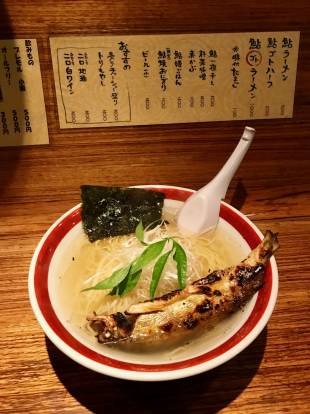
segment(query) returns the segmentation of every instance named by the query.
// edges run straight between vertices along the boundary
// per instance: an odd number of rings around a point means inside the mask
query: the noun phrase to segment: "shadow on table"
[[[94,413],[119,413],[123,411],[127,414],[152,413],[157,414],[161,412],[168,413],[205,413],[210,414],[215,413],[226,406],[237,397],[248,385],[258,369],[263,357],[267,336],[267,329],[266,327],[256,340],[245,350],[230,361],[211,371],[196,376],[183,379],[165,382],[135,382],[116,379],[96,373],[79,365],[64,355],[46,337],[46,344],[51,363],[59,379],[75,399]]]
[[[234,207],[238,210],[242,210],[241,209],[245,202],[246,198],[248,194],[246,189],[243,183],[243,180],[239,178],[236,185],[235,189],[231,192],[231,190],[228,190],[228,193],[226,198],[225,199],[228,203],[229,204]]]

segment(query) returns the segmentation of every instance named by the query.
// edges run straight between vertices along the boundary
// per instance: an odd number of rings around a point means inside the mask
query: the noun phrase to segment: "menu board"
[[[77,37],[59,37],[50,39],[60,124],[60,128],[73,128],[216,121],[292,117],[299,42],[299,32],[255,32],[251,33],[154,35]]]
[[[8,40],[0,40],[0,146],[32,145],[33,144],[47,144],[49,141],[45,108],[37,44],[36,39],[12,39]]]

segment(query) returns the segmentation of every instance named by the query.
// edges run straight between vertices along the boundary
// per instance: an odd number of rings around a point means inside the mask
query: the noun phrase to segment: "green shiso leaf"
[[[173,256],[173,260],[176,262],[177,266],[178,281],[181,289],[184,289],[186,285],[187,262],[187,257],[185,252],[183,248],[179,243],[174,240],[173,241],[173,246],[175,251]]]
[[[165,239],[151,244],[144,250],[140,256],[133,261],[132,266],[130,271],[131,273],[135,273],[140,270],[144,267],[146,266],[160,255],[165,245],[167,240]]]
[[[142,221],[139,221],[139,223],[136,228],[135,231],[136,238],[144,245],[146,245],[148,244],[144,242],[144,229]]]
[[[142,268],[146,266],[153,260],[157,258],[161,253],[165,245],[167,240],[165,239],[158,242],[152,244],[145,248],[141,255],[137,257],[134,261],[127,266],[123,268],[117,270],[108,278],[96,284],[95,286],[83,289],[83,291],[95,290],[99,290],[111,288],[110,295],[119,295],[121,296],[130,292],[137,284],[142,272]]]
[[[135,288],[140,278],[142,271],[142,269],[141,269],[137,271],[138,272],[128,274],[128,278],[126,278],[127,282],[125,288],[119,291],[119,295],[122,296],[129,293],[130,292]]]
[[[118,285],[125,279],[128,274],[130,270],[130,265],[127,266],[119,269],[113,272],[111,276],[98,283],[94,286],[89,288],[84,289],[81,291],[97,290],[110,289],[114,288]]]
[[[153,269],[152,277],[150,287],[150,296],[151,300],[153,300],[155,295],[155,292],[157,287],[164,268],[167,262],[168,258],[172,251],[172,249],[161,256],[156,262]]]
[[[153,300],[161,276],[170,254],[173,253],[173,260],[175,261],[177,268],[178,282],[181,289],[184,289],[186,285],[187,261],[187,257],[183,248],[174,238],[168,237],[151,244],[144,243],[144,227],[141,219],[135,229],[135,234],[137,239],[143,244],[147,246],[140,255],[125,267],[118,269],[108,278],[98,283],[94,286],[89,288],[83,289],[83,291],[107,289],[112,289],[109,295],[115,295],[122,296],[132,291],[137,285],[142,273],[143,268],[147,266],[151,262],[156,259],[152,274],[150,286],[150,298]],[[172,249],[161,255],[167,242],[171,241],[173,245]]]

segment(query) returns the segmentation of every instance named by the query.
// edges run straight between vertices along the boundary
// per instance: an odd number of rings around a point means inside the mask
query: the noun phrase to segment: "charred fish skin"
[[[279,247],[277,235],[268,229],[263,240],[239,265],[222,270],[217,270],[194,282],[183,290],[175,290],[151,301],[140,302],[131,306],[123,313],[119,312],[111,315],[95,315],[87,318],[90,326],[96,334],[98,342],[107,344],[120,342],[153,343],[166,340],[171,337],[195,330],[198,325],[202,326],[220,320],[228,314],[235,311],[246,304],[257,291],[263,286],[265,268],[269,259]]]
[[[91,328],[97,333],[97,339],[99,343],[118,342],[127,338],[131,335],[133,329],[134,319],[129,317],[120,312],[110,315],[95,315],[91,317],[87,318],[90,323]]]

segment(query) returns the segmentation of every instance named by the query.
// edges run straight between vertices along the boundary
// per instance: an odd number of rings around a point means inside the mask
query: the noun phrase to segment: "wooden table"
[[[51,145],[20,148],[1,148],[0,153],[0,275],[1,282],[0,315],[1,354],[0,413],[108,413],[216,413],[310,413],[309,364],[310,314],[309,310],[310,192],[309,98],[310,94],[309,62],[310,44],[308,1],[295,1],[293,5],[287,0],[271,5],[269,1],[252,2],[234,1],[229,2],[197,1],[115,1],[95,2],[90,0],[70,2],[60,1],[12,1],[6,0],[0,12],[0,38],[17,37],[34,37],[38,40]],[[40,238],[54,220],[79,201],[79,185],[85,183],[115,185],[147,184],[151,183],[179,185],[197,189],[215,174],[232,150],[244,126],[244,122],[231,122],[82,130],[59,130],[48,40],[50,35],[73,34],[184,32],[224,32],[246,30],[302,30],[294,119],[250,122],[257,130],[257,138],[231,185],[226,199],[246,214],[263,230],[269,228],[280,233],[281,248],[277,256],[280,278],[280,288],[276,308],[266,328],[250,346],[231,361],[212,371],[191,378],[165,383],[136,383],[119,380],[100,375],[80,366],[61,353],[45,336],[34,317],[29,303],[27,289],[27,273],[33,251]]]

